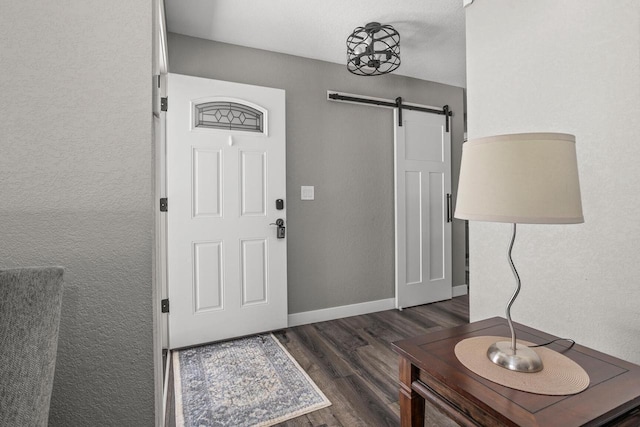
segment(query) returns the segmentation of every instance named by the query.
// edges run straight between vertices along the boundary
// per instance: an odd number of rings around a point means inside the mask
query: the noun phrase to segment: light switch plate
[[[314,186],[301,186],[301,200],[314,200]]]

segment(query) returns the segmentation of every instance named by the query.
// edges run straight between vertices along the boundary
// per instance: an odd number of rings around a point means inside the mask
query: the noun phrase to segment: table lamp
[[[511,341],[500,341],[490,345],[486,355],[496,364],[512,371],[523,372],[537,372],[543,369],[542,361],[534,350],[516,342],[516,335],[511,319],[510,310],[521,288],[521,282],[511,256],[516,234],[516,224],[567,224],[584,222],[581,201],[574,136],[560,133],[523,133],[488,137],[470,140],[463,144],[463,148],[455,218],[476,221],[513,223],[513,233],[508,252],[508,260],[516,281],[516,288],[506,307],[506,317],[511,333]]]

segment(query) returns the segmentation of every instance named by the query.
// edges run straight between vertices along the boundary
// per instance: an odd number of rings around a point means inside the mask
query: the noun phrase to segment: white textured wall
[[[151,194],[151,2],[69,0],[64,3],[28,0],[0,2],[0,202],[0,268],[34,265],[62,265],[66,268],[57,361],[50,415],[51,426],[140,426],[153,424],[153,395],[151,250],[153,235],[153,217]]]
[[[580,225],[521,225],[513,256],[523,281],[523,289],[512,310],[513,319],[564,337],[574,338],[580,343],[636,363],[640,362],[640,200],[640,38],[640,0],[534,0],[525,1],[499,0],[478,0],[466,9],[468,101],[468,137],[472,138],[510,132],[553,131],[572,133],[577,136],[577,149],[585,222]],[[473,222],[470,226],[471,321],[502,314],[515,282],[505,258],[511,231],[511,225]]]

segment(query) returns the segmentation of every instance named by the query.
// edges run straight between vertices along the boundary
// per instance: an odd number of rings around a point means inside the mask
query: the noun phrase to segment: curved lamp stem
[[[512,322],[510,313],[512,304],[513,304],[519,293],[521,288],[521,281],[512,259],[512,251],[514,244],[516,236],[516,223],[513,223],[513,233],[508,252],[508,259],[513,273],[515,277],[517,286],[512,296],[507,305],[506,310],[506,316],[511,333],[512,340],[511,341],[511,348],[515,355],[516,351],[516,334]]]
[[[516,341],[516,335],[511,318],[510,312],[511,307],[519,293],[521,288],[521,282],[518,274],[512,259],[512,251],[516,235],[516,225],[514,222],[513,227],[513,234],[508,252],[508,259],[513,273],[516,279],[516,289],[508,303],[506,309],[506,315],[511,334],[511,342],[501,341],[492,344],[487,351],[487,355],[491,361],[498,365],[510,370],[520,372],[537,372],[543,369],[542,359],[530,348],[522,344],[518,345]]]

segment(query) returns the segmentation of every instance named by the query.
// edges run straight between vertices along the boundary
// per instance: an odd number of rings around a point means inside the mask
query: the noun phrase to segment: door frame
[[[152,302],[154,385],[154,403],[155,425],[164,427],[168,392],[168,377],[169,359],[167,359],[167,372],[163,368],[163,349],[167,348],[167,317],[161,311],[162,299],[166,298],[167,291],[166,286],[166,254],[166,216],[159,211],[158,204],[160,198],[166,195],[166,151],[164,146],[166,139],[166,130],[165,126],[166,114],[161,108],[161,98],[166,96],[166,87],[168,68],[167,33],[164,0],[153,0],[152,9],[152,48],[153,52],[152,71],[152,128],[153,160],[152,165],[154,178],[152,207],[154,215],[154,236],[152,250]]]

